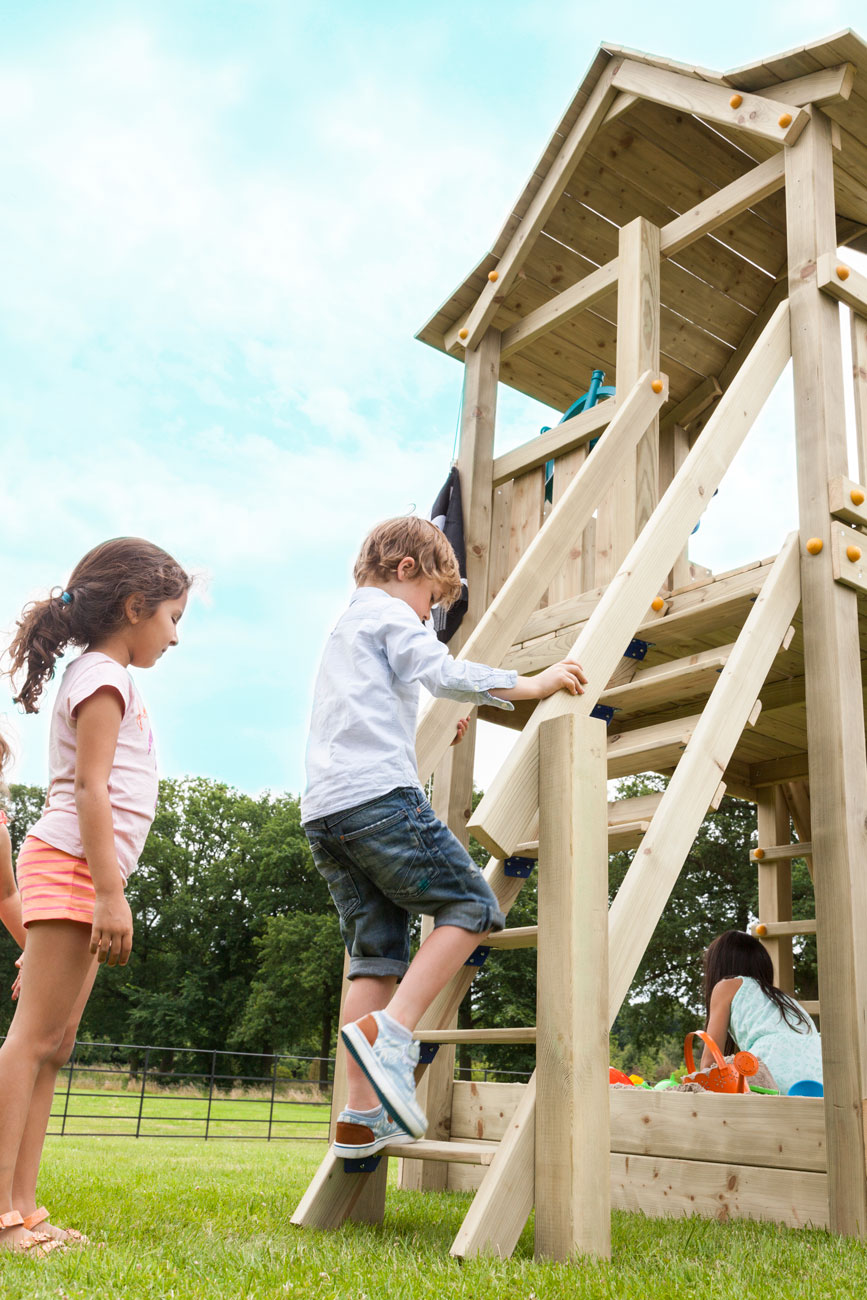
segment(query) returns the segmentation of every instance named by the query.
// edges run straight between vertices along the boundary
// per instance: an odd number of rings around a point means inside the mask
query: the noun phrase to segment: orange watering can
[[[692,1031],[685,1036],[684,1055],[688,1073],[683,1082],[695,1082],[708,1091],[722,1093],[747,1093],[751,1090],[746,1079],[758,1073],[759,1061],[751,1052],[741,1051],[736,1054],[731,1064],[726,1063],[715,1041],[705,1031]],[[698,1036],[710,1050],[716,1063],[714,1067],[704,1072],[696,1072],[692,1048],[692,1038]]]

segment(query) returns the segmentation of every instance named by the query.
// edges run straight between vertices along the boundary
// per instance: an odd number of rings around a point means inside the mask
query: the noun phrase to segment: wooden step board
[[[669,721],[610,736],[608,740],[608,775],[610,779],[634,775],[649,771],[662,771],[675,767],[689,742],[702,716],[698,714],[688,718]]]
[[[468,1043],[489,1044],[535,1044],[537,1037],[536,1027],[506,1027],[508,1028],[449,1029],[416,1031],[413,1036],[416,1041],[423,1043],[446,1044],[464,1044]]]
[[[490,1165],[499,1146],[499,1142],[469,1141],[436,1141],[424,1139],[410,1143],[397,1143],[383,1148],[380,1154],[386,1157],[419,1159],[482,1166]]]
[[[683,701],[709,695],[733,648],[728,645],[717,649],[709,650],[646,668],[639,668],[631,681],[604,692],[600,697],[600,704],[614,708],[623,716],[635,716],[651,706],[674,705]]]

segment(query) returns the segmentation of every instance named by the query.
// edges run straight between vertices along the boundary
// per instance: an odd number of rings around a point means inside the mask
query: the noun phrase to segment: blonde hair
[[[441,589],[440,604],[447,609],[459,599],[462,589],[458,563],[454,550],[442,531],[429,521],[415,516],[406,516],[383,521],[374,527],[363,543],[353,571],[357,585],[375,585],[389,581],[395,576],[401,560],[408,557],[416,563],[410,578],[423,576],[434,580]]]

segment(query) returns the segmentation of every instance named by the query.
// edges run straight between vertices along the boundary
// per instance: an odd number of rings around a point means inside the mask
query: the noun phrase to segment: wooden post
[[[858,477],[861,484],[867,483],[867,319],[852,309],[851,314],[851,339],[858,460]]]
[[[758,915],[761,922],[790,921],[792,915],[791,859],[758,862]],[[781,788],[777,786],[762,790],[757,801],[758,846],[781,845],[788,844],[791,838],[789,813]],[[792,936],[769,937],[762,941],[772,959],[774,970],[774,983],[788,993],[794,993]]]
[[[675,424],[664,430],[660,430],[659,451],[659,493],[663,495],[687,458],[690,448],[689,436],[683,425]],[[674,564],[668,580],[670,588],[674,589],[687,584],[690,580],[689,547],[688,542]]]
[[[867,777],[856,592],[832,579],[828,479],[847,472],[838,305],[817,288],[816,261],[822,253],[835,253],[836,233],[831,123],[817,108],[798,142],[787,151],[786,190],[790,302],[800,527],[807,721],[824,1072],[830,1219],[832,1231],[863,1238],[867,1233],[867,1183],[865,1179],[864,1100],[867,1095],[867,883],[867,831],[863,820],[867,799]],[[820,537],[825,545],[818,555],[808,555],[803,545],[809,537]]]
[[[628,394],[641,373],[648,369],[658,374],[660,362],[660,233],[658,228],[640,216],[621,229],[619,241],[616,369],[615,376],[618,393]],[[602,586],[613,578],[635,539],[656,506],[658,493],[659,420],[656,415],[632,458],[625,461],[612,490],[600,505],[598,520],[596,581]]]
[[[565,1260],[578,1253],[610,1257],[610,1151],[608,1063],[608,941],[607,738],[602,720],[565,715],[544,724],[540,731],[539,936],[537,991],[537,1093],[535,1155],[535,1255]]]

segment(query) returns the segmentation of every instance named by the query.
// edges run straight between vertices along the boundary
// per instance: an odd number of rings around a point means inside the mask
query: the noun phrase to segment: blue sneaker
[[[346,1159],[359,1159],[373,1155],[387,1146],[400,1143],[410,1143],[414,1139],[382,1108],[376,1116],[362,1115],[348,1108],[342,1111],[337,1120],[335,1141],[332,1148],[335,1156]]]
[[[376,1011],[344,1026],[341,1033],[345,1045],[365,1074],[383,1105],[403,1129],[417,1139],[422,1138],[427,1130],[427,1119],[416,1098],[414,1073],[419,1060],[419,1044],[391,1033],[382,1012]]]

